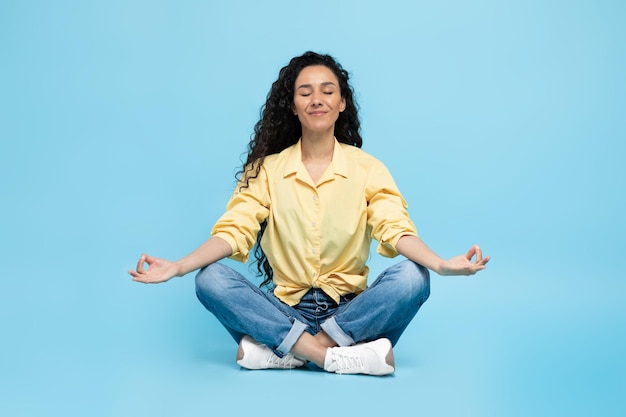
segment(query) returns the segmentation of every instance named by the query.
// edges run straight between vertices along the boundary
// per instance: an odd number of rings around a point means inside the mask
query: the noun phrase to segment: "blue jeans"
[[[287,354],[304,331],[313,335],[322,330],[340,346],[347,346],[386,337],[395,345],[403,332],[430,294],[429,271],[424,267],[407,260],[396,264],[384,271],[366,290],[359,294],[342,297],[339,304],[319,289],[311,289],[298,304],[292,307],[284,303],[271,292],[264,292],[232,268],[219,263],[212,264],[200,270],[196,277],[196,293],[200,301],[225,327],[237,342],[246,334],[269,347],[280,357]]]

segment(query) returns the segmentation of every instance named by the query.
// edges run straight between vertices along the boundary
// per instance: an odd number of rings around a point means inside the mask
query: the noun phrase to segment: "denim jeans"
[[[220,263],[210,265],[200,270],[196,277],[196,293],[200,301],[225,327],[237,342],[246,334],[269,347],[280,357],[288,353],[305,330],[313,335],[323,329],[340,347],[387,337],[394,346],[403,332],[430,294],[429,271],[421,265],[405,260],[387,269],[361,294],[342,297],[339,304],[319,289],[311,289],[298,304],[292,307],[284,303],[271,292],[263,291],[243,276],[231,268]]]

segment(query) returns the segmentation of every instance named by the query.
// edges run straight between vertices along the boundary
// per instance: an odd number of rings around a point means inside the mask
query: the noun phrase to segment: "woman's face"
[[[293,101],[293,112],[297,115],[302,126],[303,135],[314,133],[334,132],[334,126],[340,112],[344,111],[346,106],[345,99],[341,96],[339,82],[332,70],[322,65],[303,67],[295,82],[295,91]]]

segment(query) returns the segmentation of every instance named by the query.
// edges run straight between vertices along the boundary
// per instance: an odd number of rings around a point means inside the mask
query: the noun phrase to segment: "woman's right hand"
[[[128,271],[134,281],[145,283],[159,283],[167,281],[179,274],[179,265],[165,259],[157,258],[144,254],[142,254],[138,261],[136,270],[130,270]],[[148,264],[148,268],[144,269],[144,264]]]

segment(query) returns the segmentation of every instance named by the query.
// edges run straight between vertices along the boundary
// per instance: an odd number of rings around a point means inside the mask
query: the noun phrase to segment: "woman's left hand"
[[[478,245],[473,245],[465,255],[460,255],[443,262],[439,272],[440,275],[472,275],[486,268],[486,264],[491,260],[488,256],[483,258],[482,251]],[[475,257],[474,261],[471,260]]]

